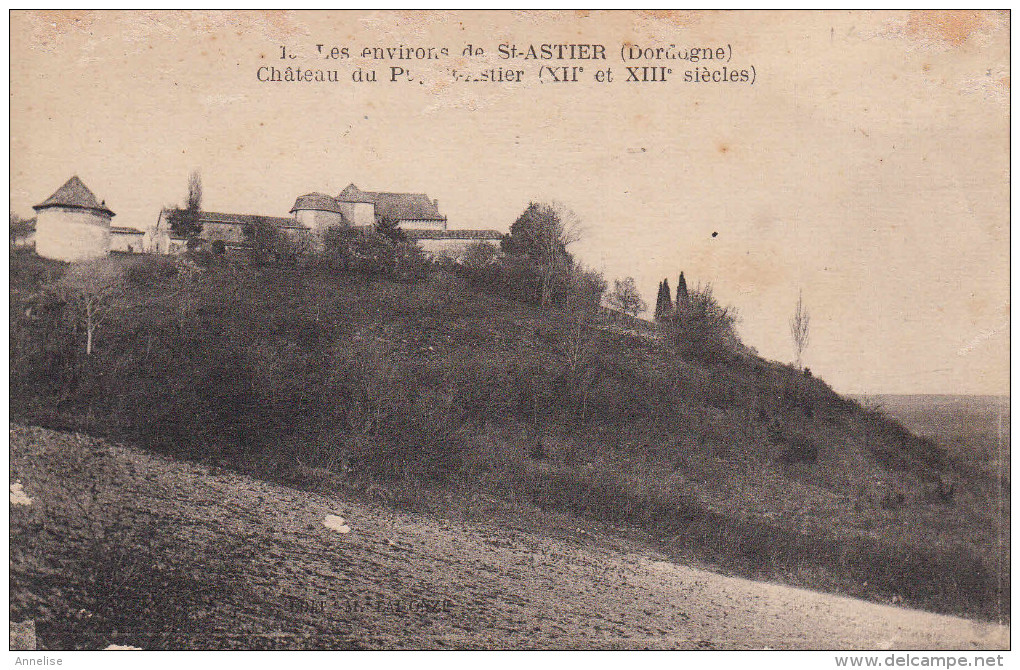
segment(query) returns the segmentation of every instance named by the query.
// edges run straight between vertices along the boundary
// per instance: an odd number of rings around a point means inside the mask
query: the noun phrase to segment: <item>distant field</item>
[[[960,462],[1010,480],[1010,409],[1008,396],[940,395],[872,395],[855,397],[862,402],[877,403],[885,414],[898,420],[915,434],[933,439],[939,445],[945,447],[949,455]]]

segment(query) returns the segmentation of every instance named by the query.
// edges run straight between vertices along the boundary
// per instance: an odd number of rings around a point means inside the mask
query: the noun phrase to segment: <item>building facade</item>
[[[134,228],[127,227],[111,226],[110,243],[110,251],[122,253],[144,253],[145,232]]]
[[[297,217],[276,217],[259,215],[210,212],[199,212],[198,223],[202,226],[197,238],[202,246],[211,248],[219,242],[225,250],[236,250],[248,247],[245,227],[262,223],[272,225],[287,235],[296,238],[308,234],[309,230]],[[164,254],[178,253],[187,249],[188,239],[173,232],[171,224],[170,210],[164,208],[161,212],[154,228],[146,234],[142,251],[149,253]]]

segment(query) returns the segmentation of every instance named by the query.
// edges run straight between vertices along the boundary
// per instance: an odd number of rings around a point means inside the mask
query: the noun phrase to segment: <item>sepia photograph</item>
[[[741,666],[781,657],[791,667],[1003,667],[1010,658],[1010,10],[364,10],[10,10],[9,15],[9,663],[104,667],[133,650],[147,663],[176,651],[673,651],[662,662],[708,667],[739,650]],[[351,657],[299,655],[291,662],[333,667]],[[232,659],[184,656],[203,668]]]

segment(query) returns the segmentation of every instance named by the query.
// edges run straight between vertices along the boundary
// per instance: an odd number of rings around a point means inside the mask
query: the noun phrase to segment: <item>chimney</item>
[[[438,199],[434,199],[433,202],[435,208],[438,212]]]

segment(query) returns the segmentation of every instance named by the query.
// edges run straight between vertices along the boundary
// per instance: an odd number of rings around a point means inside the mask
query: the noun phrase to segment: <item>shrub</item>
[[[597,308],[606,287],[606,282],[600,273],[575,264],[553,268],[536,265],[528,256],[509,254],[495,255],[489,263],[481,263],[479,259],[488,255],[489,251],[480,251],[472,254],[470,263],[460,262],[452,270],[485,292],[532,305],[557,307],[573,311],[580,309],[590,311]]]
[[[292,237],[282,230],[266,217],[257,216],[250,222],[245,224],[243,230],[247,242],[250,248],[252,260],[258,265],[266,265],[275,263],[294,264],[299,256],[309,251],[309,241],[306,235]]]
[[[741,345],[735,331],[735,326],[737,319],[736,310],[730,306],[721,306],[715,298],[710,284],[703,286],[699,286],[689,293],[689,303],[670,317],[664,320],[669,339],[683,358],[700,360],[704,362],[717,362],[726,358],[728,354],[736,351]]]
[[[343,227],[332,227],[323,234],[320,261],[327,270],[333,272],[358,274],[414,282],[425,279],[432,269],[432,264],[415,242],[406,241],[396,242],[388,235],[375,230]]]
[[[472,243],[466,247],[460,261],[466,269],[473,271],[480,271],[489,266],[494,262],[500,250],[494,244],[482,241]]]
[[[332,227],[323,234],[323,257],[328,268],[334,271],[386,276],[392,276],[395,271],[395,245],[391,239],[373,230],[342,227]]]
[[[141,286],[153,286],[157,284],[174,278],[178,273],[178,263],[174,257],[158,255],[160,256],[143,256],[133,260],[124,266],[125,279],[130,283]]]
[[[395,244],[397,244],[408,241],[406,234],[399,226],[399,222],[391,217],[383,216],[376,221],[375,231],[380,234],[386,237]]]
[[[432,264],[415,242],[400,242],[394,246],[394,270],[393,277],[402,281],[417,282],[427,278],[432,268]]]

